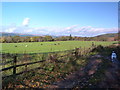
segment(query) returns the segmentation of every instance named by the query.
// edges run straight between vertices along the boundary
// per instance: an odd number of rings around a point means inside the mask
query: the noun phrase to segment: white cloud
[[[108,33],[117,33],[118,32],[118,28],[101,28],[87,27],[82,28],[84,27],[81,27],[81,28],[74,30],[74,32],[76,35],[83,36],[88,36],[86,37],[91,36],[95,36]]]
[[[118,32],[118,28],[112,27],[114,28],[98,28],[90,26],[87,26],[81,27],[77,25],[71,25],[73,26],[65,27],[31,27],[17,26],[13,27],[13,25],[11,28],[11,26],[3,28],[3,33],[4,31],[6,32],[10,32],[21,33],[34,34],[47,35],[45,34],[54,35],[58,35],[56,36],[61,35],[68,35],[72,34],[72,36],[81,36],[86,37],[84,36],[88,37],[91,36],[95,36],[108,33],[116,33]],[[23,25],[28,25],[29,21],[28,19],[24,21],[26,21],[26,24]]]
[[[33,32],[33,29],[28,29],[23,32],[27,33]]]
[[[73,26],[66,27],[65,30],[70,30],[75,28],[79,26],[77,25],[71,25]]]
[[[4,31],[11,33],[15,31],[17,29],[14,27],[10,28],[9,28]]]
[[[30,18],[25,18],[23,21],[22,25],[24,26],[28,26],[30,21]]]

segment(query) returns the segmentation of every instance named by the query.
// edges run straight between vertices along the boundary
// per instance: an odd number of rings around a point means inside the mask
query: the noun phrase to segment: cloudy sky
[[[17,33],[33,34],[42,35],[57,35],[55,36],[62,35],[68,35],[72,34],[74,36],[94,36],[107,33],[114,33],[118,32],[118,3],[116,2],[3,2],[2,5],[2,32]]]

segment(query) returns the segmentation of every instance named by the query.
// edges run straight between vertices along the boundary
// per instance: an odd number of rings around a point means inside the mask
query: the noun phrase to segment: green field
[[[94,42],[95,45],[100,45],[107,46],[112,44],[116,42],[115,41],[111,42],[94,41],[93,41],[56,41],[52,42],[37,42],[21,43],[2,43],[2,53],[40,53],[51,52],[62,51],[74,49],[74,48],[78,47],[85,48],[83,47],[87,48],[90,48],[92,46],[92,42]],[[26,46],[27,44],[27,48]]]

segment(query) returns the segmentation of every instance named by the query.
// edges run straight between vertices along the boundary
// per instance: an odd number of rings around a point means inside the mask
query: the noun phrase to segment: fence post
[[[75,48],[75,52],[74,53],[76,58],[78,58],[79,54],[78,56],[78,52],[79,48]]]
[[[85,53],[85,45],[84,48],[84,56],[86,56]]]
[[[28,58],[28,54],[25,54],[25,71],[27,71],[27,66]]]
[[[14,56],[13,64],[14,68],[13,66],[13,75],[16,75],[16,67],[17,55]]]

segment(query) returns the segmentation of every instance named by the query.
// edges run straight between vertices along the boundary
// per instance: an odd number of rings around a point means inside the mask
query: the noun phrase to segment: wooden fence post
[[[25,70],[27,73],[27,66],[28,58],[28,54],[25,54]]]
[[[16,75],[16,67],[17,55],[14,56],[13,64],[14,68],[13,66],[13,75]]]
[[[76,58],[78,58],[79,54],[78,56],[79,48],[75,48],[75,49],[74,53]]]
[[[85,45],[84,48],[84,56],[86,56],[85,53]]]

